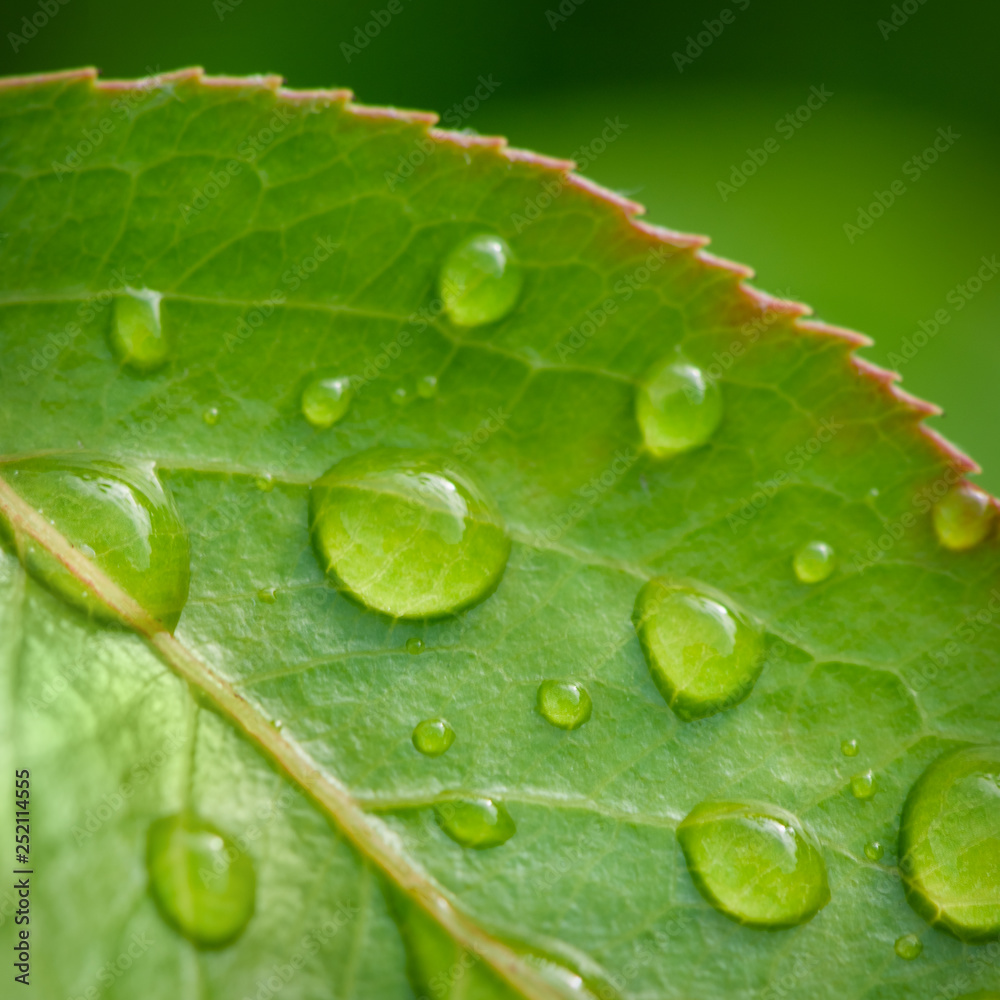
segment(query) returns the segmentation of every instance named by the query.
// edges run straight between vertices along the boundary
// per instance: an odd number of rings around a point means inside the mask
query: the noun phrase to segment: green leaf
[[[355,106],[347,92],[286,92],[275,78],[211,79],[191,71],[134,83],[102,83],[86,71],[4,82],[0,94],[0,503],[11,546],[0,557],[3,768],[31,770],[31,979],[43,998],[508,997],[734,998],[800,996],[889,1000],[1000,988],[1000,944],[969,944],[930,924],[907,903],[895,853],[901,808],[917,778],[948,749],[996,742],[1000,715],[997,535],[961,552],[937,543],[931,508],[973,466],[920,425],[928,410],[852,355],[862,338],[802,319],[804,308],[751,290],[748,270],[708,257],[702,241],[636,222],[637,207],[570,174],[568,164],[507,149],[501,141],[432,130],[433,117]],[[373,448],[410,449],[461,465],[491,503],[477,508],[477,558],[498,558],[493,503],[511,538],[500,581],[448,577],[461,613],[404,621],[368,609],[324,571],[310,536],[310,485],[339,461]],[[769,931],[741,925],[702,898],[674,831],[701,802],[766,802],[824,861],[831,900],[801,926]],[[147,604],[137,548],[84,545],[88,517],[98,537],[109,490],[75,512],[78,534],[19,489],[16,471],[79,449],[131,467],[151,463],[189,537],[191,590],[172,634]],[[632,619],[639,591],[657,576],[698,588],[739,612],[764,638],[761,676],[690,722],[673,713],[650,674]],[[231,945],[198,948],[174,929],[187,900],[183,880],[169,881],[175,923],[164,922],[145,869],[150,825],[180,811],[221,832],[255,874],[255,915]],[[721,414],[688,422],[686,450],[667,456],[643,448],[636,394],[680,349],[721,394]],[[503,313],[494,322],[454,325],[440,298],[441,267],[464,241],[485,233],[505,240],[521,269],[516,301],[473,284],[476,309]],[[576,681],[593,701],[589,719],[560,729],[537,710],[542,681]],[[503,805],[516,828],[467,850],[470,798]],[[833,574],[806,585],[792,568],[797,552],[820,540],[837,553]],[[410,736],[419,721],[444,718],[457,736],[439,757],[418,753]],[[315,424],[303,416],[301,393],[316,380],[352,380],[348,407],[339,382]],[[357,513],[369,526],[404,501],[381,485]],[[11,955],[17,895],[0,889],[0,941]],[[908,933],[923,942],[919,958],[902,960],[893,946]],[[411,503],[449,531],[448,504]]]

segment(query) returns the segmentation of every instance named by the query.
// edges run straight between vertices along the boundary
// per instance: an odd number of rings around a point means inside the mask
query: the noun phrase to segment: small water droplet
[[[413,655],[418,655],[423,652],[425,645],[422,639],[414,636],[407,639],[405,645],[406,651]]]
[[[321,429],[327,429],[342,419],[349,408],[353,395],[349,378],[345,376],[331,377],[316,375],[306,385],[301,396],[301,409],[304,417],[312,426]]]
[[[844,756],[851,757],[857,756],[859,749],[859,744],[857,739],[842,740],[841,747],[841,751]]]
[[[114,352],[122,363],[133,370],[145,373],[160,367],[168,358],[169,348],[163,332],[160,313],[162,294],[146,289],[137,290],[126,287],[125,293],[114,297],[111,327],[111,341]]]
[[[284,725],[283,720],[279,719],[275,719],[271,721],[273,726],[277,731],[283,729]]]
[[[194,945],[203,948],[218,948],[232,943],[242,932],[254,913],[256,880],[253,861],[237,844],[211,824],[197,817],[183,813],[161,818],[153,823],[148,831],[146,861],[152,894],[164,919]]]
[[[738,704],[749,695],[763,667],[763,639],[747,616],[731,607],[721,596],[655,577],[643,587],[636,600],[633,621],[653,680],[670,707],[684,722],[703,718]]]
[[[875,795],[876,787],[874,775],[870,769],[852,777],[850,782],[852,794],[859,800],[866,800],[870,799]]]
[[[537,707],[542,716],[552,725],[565,730],[574,730],[586,723],[592,715],[592,700],[586,689],[576,682],[568,681],[546,680],[540,684],[537,693]]]
[[[934,528],[939,541],[945,547],[953,551],[964,551],[975,547],[990,535],[996,523],[997,510],[988,494],[970,483],[962,483],[955,487],[934,507],[933,516]]]
[[[877,839],[867,842],[864,848],[864,852],[866,856],[870,861],[875,862],[879,861],[884,855],[884,847]]]
[[[897,939],[894,946],[896,955],[902,959],[907,960],[913,960],[919,957],[923,950],[923,946],[922,942],[918,936],[912,933],[901,936]]]
[[[721,388],[696,366],[678,355],[668,357],[653,367],[646,376],[636,395],[636,415],[646,448],[656,457],[666,458],[703,445],[712,437],[722,420],[723,406]]]
[[[257,593],[257,597],[260,602],[268,604],[274,604],[277,599],[277,588],[274,587],[260,588]]]
[[[499,584],[511,548],[502,519],[487,491],[450,457],[397,449],[373,449],[342,460],[312,485],[310,504],[310,520],[314,544],[323,569],[337,578],[348,592],[369,607],[395,617],[417,619],[453,614],[481,601]]]
[[[438,389],[438,381],[436,376],[432,375],[426,375],[417,381],[417,394],[421,397],[427,399],[434,397],[437,393]]]
[[[255,478],[255,487],[262,492],[271,492],[274,487],[274,481],[273,477],[269,472]]]
[[[463,847],[473,849],[486,849],[502,845],[516,833],[516,826],[505,805],[489,798],[473,798],[443,802],[434,807],[436,821],[447,836]]]
[[[511,312],[520,297],[523,284],[523,271],[514,259],[511,249],[503,239],[494,235],[478,235],[465,240],[452,250],[444,262],[439,279],[439,292],[445,309],[453,323],[459,326],[470,327],[497,321]]]
[[[151,614],[171,630],[176,624],[187,597],[189,581],[189,541],[173,501],[157,477],[152,462],[129,464],[102,456],[73,451],[17,461],[16,471],[9,465],[0,466],[0,474],[18,473],[10,478],[21,498],[48,517],[66,539]],[[0,519],[0,527],[13,542],[29,572],[61,598],[104,621],[117,618],[102,598],[88,588],[43,547],[23,539],[13,527]]]
[[[996,939],[1000,933],[1000,746],[974,746],[948,752],[931,764],[914,784],[903,806],[899,838],[899,864],[909,904],[927,921],[946,930],[965,942],[978,943]]]
[[[833,548],[827,543],[820,541],[813,541],[806,544],[799,549],[794,558],[794,569],[797,577],[803,584],[814,584],[822,582],[830,577],[836,566],[836,558]]]
[[[443,718],[422,720],[414,729],[412,735],[412,741],[415,748],[421,753],[427,756],[436,757],[445,753],[455,741],[456,735],[452,726]]]
[[[206,409],[203,413],[202,417],[204,422],[209,426],[214,426],[218,423],[220,416],[220,412],[218,408],[213,406]]]
[[[409,394],[406,388],[401,385],[393,390],[390,396],[390,401],[396,405],[403,405],[409,401]]]
[[[774,806],[752,803],[708,802],[697,805],[679,826],[676,834],[695,885],[708,902],[729,918],[748,926],[767,929],[787,928],[807,922],[831,900],[825,864],[819,849],[794,816]]]

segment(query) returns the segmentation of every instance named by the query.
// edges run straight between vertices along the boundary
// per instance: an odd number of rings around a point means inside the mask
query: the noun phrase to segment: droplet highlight
[[[719,595],[655,577],[640,590],[633,614],[633,621],[652,679],[668,704],[681,720],[690,721],[707,717],[739,703],[749,695],[763,668],[763,638],[751,620]]]
[[[346,591],[367,606],[394,617],[416,619],[436,617],[464,610],[487,597],[497,587],[509,557],[510,544],[500,512],[484,487],[468,472],[447,456],[396,449],[376,449],[347,458],[330,469],[311,487],[310,520],[315,549],[325,571],[335,577]]]
[[[868,800],[874,797],[877,789],[874,775],[871,770],[867,770],[859,774],[852,776],[850,783],[851,790],[854,797],[860,800]]]
[[[537,708],[543,718],[553,726],[566,730],[574,730],[585,724],[592,716],[592,700],[586,689],[579,683],[570,681],[546,680],[540,684],[537,693]]]
[[[303,416],[316,429],[328,429],[341,420],[349,409],[353,394],[349,378],[345,376],[331,377],[317,375],[308,382],[303,390],[301,398],[301,408]]]
[[[499,846],[507,842],[516,832],[516,826],[505,805],[489,798],[475,798],[443,802],[434,807],[436,821],[446,835],[464,848],[480,850]]]
[[[169,356],[169,346],[163,332],[160,311],[162,294],[148,289],[137,290],[126,287],[124,294],[114,296],[111,326],[111,341],[114,352],[121,363],[134,371],[145,373],[155,370],[166,362]]]
[[[471,237],[454,248],[446,259],[440,273],[438,288],[445,310],[453,323],[458,326],[471,327],[498,321],[510,313],[518,302],[523,286],[523,271],[517,263],[508,244],[498,236],[481,234]]]
[[[793,562],[795,573],[800,582],[811,585],[823,582],[831,576],[836,566],[836,558],[834,550],[829,544],[821,541],[813,541],[804,545],[796,552]]]
[[[148,830],[146,861],[151,892],[163,918],[198,948],[221,948],[233,942],[244,930],[254,913],[256,878],[252,860],[236,843],[211,824],[195,816],[183,813],[158,819]]]
[[[98,455],[70,452],[0,464],[0,473],[26,502],[42,513],[75,548],[171,631],[180,617],[188,595],[190,564],[188,536],[170,494],[156,476],[153,463],[125,463]],[[3,521],[3,531],[31,575],[69,603],[102,620],[117,620],[117,616],[102,598],[35,541],[20,533],[15,527]]]
[[[910,790],[902,811],[899,840],[900,869],[909,903],[922,917],[964,941],[974,943],[997,938],[1000,933],[1000,746],[975,746],[948,752],[929,766]]]
[[[454,728],[446,720],[439,718],[422,720],[414,729],[412,735],[412,743],[419,752],[429,757],[437,757],[447,752],[455,741],[456,735]]]
[[[641,384],[636,397],[636,415],[646,448],[657,458],[667,458],[690,450],[708,442],[718,428],[723,416],[723,402],[720,386],[693,363],[677,355],[666,358],[651,369]]]
[[[951,551],[965,551],[973,548],[985,540],[994,530],[997,518],[997,511],[990,496],[978,487],[966,482],[954,487],[933,509],[933,521],[936,534],[940,544]]]
[[[692,878],[703,897],[725,916],[750,927],[769,929],[791,928],[809,921],[831,899],[825,863],[815,842],[806,834],[796,818],[778,807],[753,803],[709,802],[700,804],[678,825],[677,836]]]
[[[896,940],[894,948],[896,955],[900,958],[906,960],[914,960],[922,954],[923,948],[923,943],[917,935],[911,933],[901,936]]]

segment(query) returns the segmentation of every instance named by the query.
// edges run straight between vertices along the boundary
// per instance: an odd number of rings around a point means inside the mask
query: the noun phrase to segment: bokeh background
[[[389,0],[173,0],[168,4],[140,4],[123,0],[45,0],[53,15],[29,40],[22,21],[42,11],[39,0],[5,0],[1,16],[0,73],[12,74],[96,64],[105,76],[130,77],[198,64],[217,74],[280,73],[292,87],[350,86],[362,102],[438,110],[450,126],[507,135],[513,144],[564,157],[594,143],[610,118],[626,126],[607,148],[584,155],[586,175],[647,205],[650,221],[712,236],[714,252],[754,266],[758,287],[812,304],[818,318],[863,331],[877,340],[865,356],[903,371],[905,388],[946,408],[936,425],[984,466],[981,484],[1000,494],[1000,271],[983,264],[1000,256],[1000,58],[1000,5],[994,0],[850,0],[820,5],[790,0],[714,0],[691,2],[604,0],[391,0],[397,11],[362,48],[354,37]],[[858,225],[859,212],[896,183],[906,188],[866,229]],[[768,152],[766,161],[733,182],[750,149]],[[814,89],[830,96],[792,123]],[[923,153],[944,135],[935,156]]]

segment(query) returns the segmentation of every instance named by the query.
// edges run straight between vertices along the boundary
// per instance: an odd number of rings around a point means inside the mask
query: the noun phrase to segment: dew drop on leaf
[[[262,492],[271,492],[274,487],[274,481],[273,477],[270,473],[266,473],[256,477],[254,481],[256,488]]]
[[[237,844],[211,824],[195,816],[182,813],[157,819],[148,830],[146,862],[151,891],[160,912],[166,921],[198,948],[219,948],[231,943],[240,935],[254,913],[256,878],[252,860]]]
[[[412,735],[412,741],[415,748],[421,753],[427,756],[436,757],[445,753],[454,743],[456,736],[454,728],[446,720],[439,718],[422,720],[414,729]]]
[[[867,800],[872,798],[876,792],[876,786],[873,772],[869,769],[859,774],[852,776],[850,783],[852,793],[856,799]]]
[[[427,375],[418,380],[417,385],[417,393],[420,397],[428,399],[433,397],[437,394],[438,388],[438,381],[435,375]]]
[[[304,417],[312,426],[321,429],[327,429],[343,418],[349,408],[353,394],[348,377],[333,377],[315,376],[308,382],[303,390],[301,400],[301,409]]]
[[[825,863],[817,847],[794,816],[772,805],[721,802],[708,802],[697,805],[678,827],[677,836],[694,883],[706,900],[727,917],[752,927],[772,929],[792,927],[808,921],[831,899]]]
[[[933,508],[933,519],[936,535],[943,546],[954,551],[964,551],[979,545],[992,531],[996,523],[996,508],[988,494],[970,483],[962,483],[954,488]]]
[[[931,764],[914,784],[903,806],[899,840],[900,866],[909,903],[922,917],[967,942],[980,942],[1000,936],[1000,746],[979,746],[950,751]]]
[[[171,630],[176,625],[187,598],[189,582],[189,542],[172,499],[157,477],[152,463],[126,464],[112,458],[77,452],[19,460],[15,465],[0,465],[0,475],[7,476],[16,469],[10,481],[21,497],[48,519],[65,538],[153,616]],[[85,585],[41,546],[30,542],[9,524],[2,523],[4,534],[33,576],[66,601],[105,621],[116,617],[101,597]]]
[[[836,558],[833,548],[828,544],[822,541],[812,541],[801,547],[794,556],[794,570],[799,581],[805,584],[814,584],[819,583],[829,578],[836,566]]]
[[[919,957],[923,950],[923,946],[922,942],[918,936],[912,933],[901,936],[897,939],[894,946],[896,955],[902,959],[907,960],[913,960]]]
[[[425,646],[423,640],[414,636],[407,639],[405,646],[407,652],[413,655],[418,655],[424,650]]]
[[[220,412],[217,407],[212,406],[206,409],[202,415],[203,421],[209,426],[214,426],[218,423],[220,416]]]
[[[502,845],[516,833],[516,826],[505,805],[489,798],[472,798],[443,802],[434,807],[436,821],[445,834],[463,847],[477,850],[490,848]]]
[[[114,297],[111,327],[111,341],[113,350],[122,364],[138,372],[150,372],[161,366],[168,359],[169,349],[162,327],[160,312],[161,294],[154,291],[126,289],[125,293]]]
[[[452,322],[458,326],[469,327],[495,322],[510,313],[519,299],[523,283],[523,273],[506,242],[498,236],[481,234],[466,240],[453,249],[447,257],[440,272],[438,288],[445,309]]]
[[[409,400],[409,394],[405,387],[400,386],[394,389],[390,396],[390,401],[396,405],[405,405]]]
[[[853,757],[857,756],[859,749],[859,745],[857,739],[848,739],[841,742],[841,751],[844,756]]]
[[[257,598],[260,602],[268,604],[275,604],[277,597],[277,589],[274,587],[260,588],[257,593]]]
[[[348,458],[334,466],[312,485],[310,503],[310,521],[314,545],[323,569],[340,581],[345,590],[370,608],[400,618],[433,618],[462,610],[486,598],[500,581],[511,547],[500,513],[486,490],[450,457],[400,449],[373,449]]]
[[[870,861],[875,862],[879,861],[884,855],[884,847],[877,839],[867,842],[864,848],[865,855]]]
[[[636,398],[636,415],[646,448],[656,457],[666,458],[705,444],[715,432],[723,416],[722,390],[699,368],[677,354],[661,361],[648,372],[639,389]]]
[[[568,681],[546,680],[540,684],[537,693],[537,709],[545,719],[554,726],[567,730],[577,729],[590,719],[592,712],[592,700],[586,689],[576,682]]]
[[[674,712],[684,721],[707,717],[739,703],[749,695],[763,667],[763,642],[761,634],[748,617],[731,606],[719,596],[661,578],[653,578],[641,589],[636,601],[633,620],[653,681]]]

